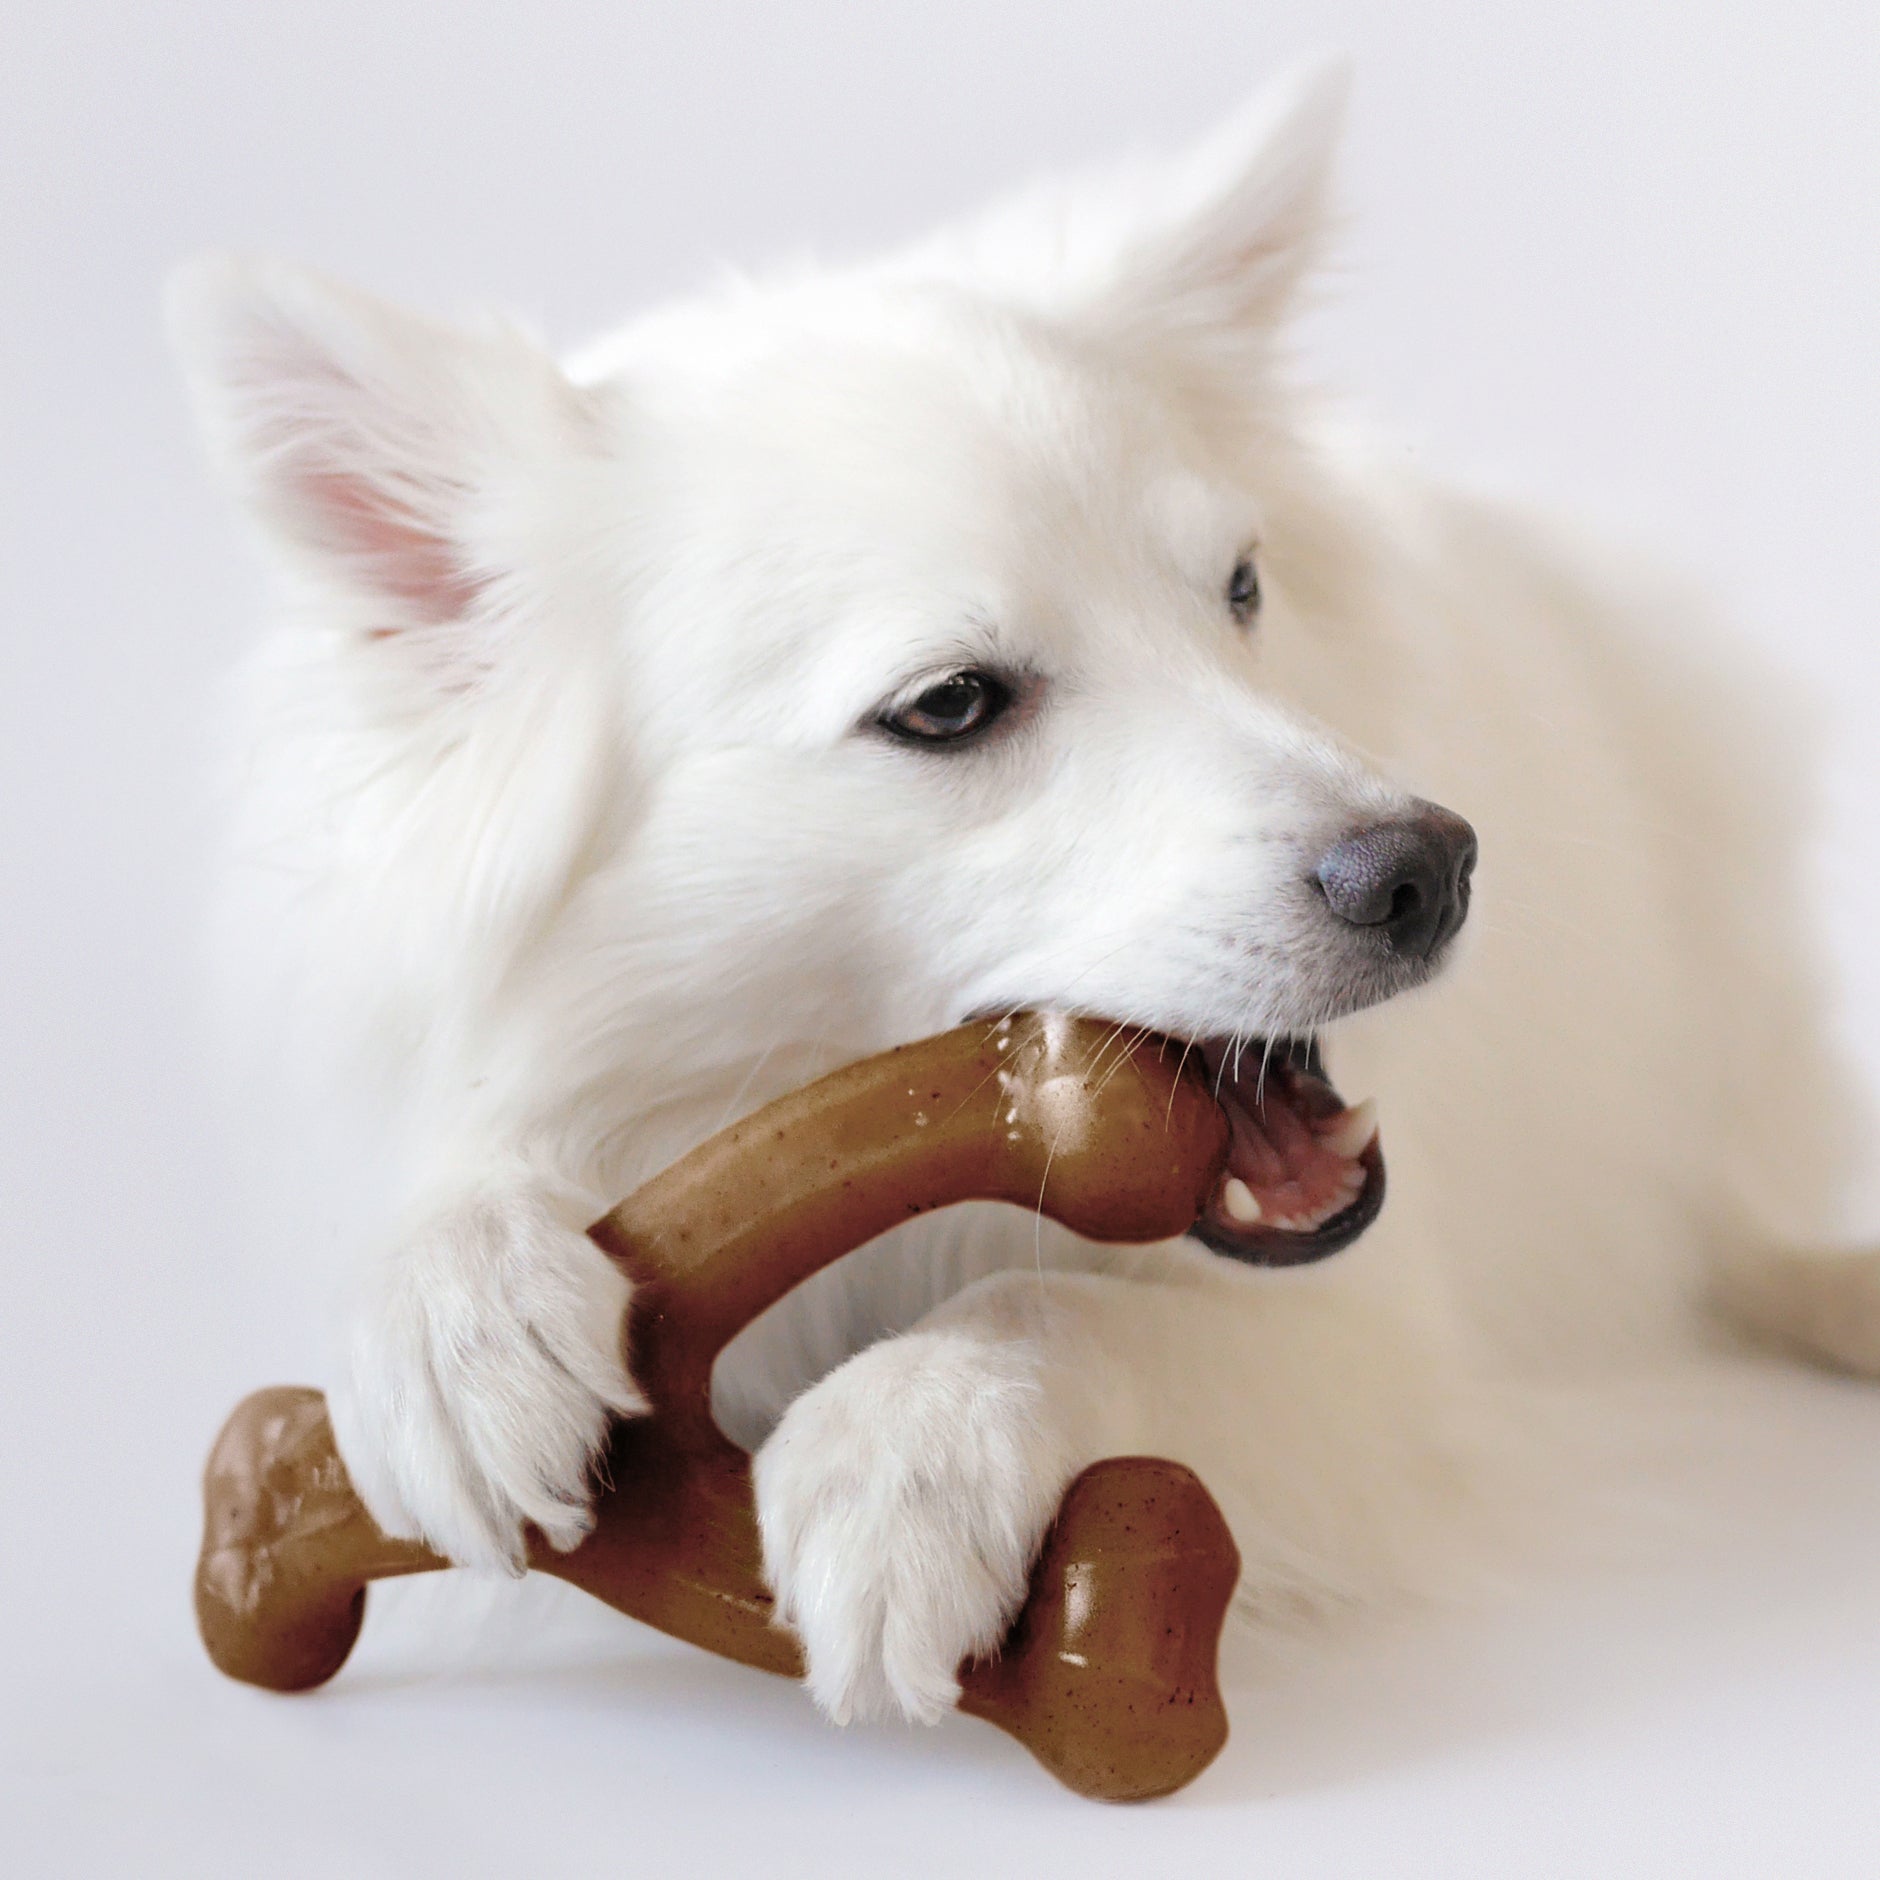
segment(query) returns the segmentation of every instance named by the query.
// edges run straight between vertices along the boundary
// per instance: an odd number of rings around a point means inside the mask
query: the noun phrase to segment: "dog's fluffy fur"
[[[1180,164],[1043,192],[879,264],[745,284],[647,317],[564,365],[519,330],[436,325],[276,264],[211,262],[178,282],[173,323],[213,441],[291,586],[267,672],[254,809],[327,1003],[405,1066],[418,1146],[410,1214],[386,1239],[333,1401],[345,1458],[377,1519],[470,1563],[514,1565],[526,1522],[566,1546],[585,1529],[588,1466],[607,1419],[640,1403],[619,1348],[626,1285],[580,1232],[603,1207],[734,1116],[833,1065],[989,1010],[1056,1005],[1196,1039],[1320,1026],[1346,1094],[1380,1098],[1393,1193],[1371,1236],[1324,1267],[1262,1273],[1184,1243],[1121,1255],[996,1208],[904,1228],[805,1288],[737,1342],[719,1371],[722,1421],[753,1444],[767,1566],[829,1713],[938,1715],[962,1655],[997,1639],[1063,1485],[1092,1457],[1146,1451],[1192,1462],[1230,1512],[1253,1601],[1272,1607],[1413,1583],[1547,1462],[1537,1405],[1551,1381],[1694,1345],[1718,1296],[1761,1329],[1862,1369],[1880,1362],[1880,1280],[1867,1257],[1825,1258],[1853,1130],[1797,925],[1798,763],[1765,680],[1725,682],[1721,648],[1687,600],[1521,514],[1431,483],[1336,419],[1289,370],[1285,326],[1320,241],[1343,82],[1324,70],[1286,84]],[[1328,842],[1416,790],[1472,818],[1484,851],[1476,915],[1437,987],[1370,1009],[1307,878]],[[1017,674],[1022,706],[971,749],[910,749],[878,729],[882,705],[961,665]],[[1265,596],[1251,631],[1225,605],[1230,569],[1252,549]]]

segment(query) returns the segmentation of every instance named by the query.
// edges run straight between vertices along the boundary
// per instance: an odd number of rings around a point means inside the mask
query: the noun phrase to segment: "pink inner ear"
[[[365,584],[401,604],[418,624],[439,624],[462,617],[480,592],[482,584],[462,567],[450,539],[424,523],[394,495],[365,477],[327,470],[311,470],[294,477],[297,495],[307,506],[323,544],[358,565]]]

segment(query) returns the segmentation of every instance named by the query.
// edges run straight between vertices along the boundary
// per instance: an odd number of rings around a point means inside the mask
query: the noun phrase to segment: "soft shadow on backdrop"
[[[155,301],[167,265],[207,244],[277,248],[430,307],[512,304],[567,342],[719,263],[850,251],[909,232],[1039,168],[1194,133],[1295,53],[1343,45],[1360,57],[1347,195],[1354,217],[1311,356],[1427,459],[1602,520],[1713,586],[1735,620],[1824,692],[1823,919],[1845,982],[1847,1038],[1880,1086],[1880,405],[1880,19],[1869,4],[1715,5],[958,0],[944,9],[847,4],[196,4],[184,9],[71,3],[7,19],[0,73],[0,819],[9,892],[0,931],[6,1507],[1,1860],[32,1875],[935,1871],[1152,1872],[1207,1858],[1238,1874],[1869,1874],[1880,1842],[1880,1397],[1828,1380],[1745,1375],[1716,1405],[1717,1466],[1692,1514],[1650,1561],[1273,1666],[1236,1666],[1236,1737],[1220,1769],[1175,1805],[1121,1816],[1069,1801],[985,1730],[836,1737],[792,1690],[571,1613],[507,1651],[479,1629],[437,1674],[399,1646],[395,1599],[345,1685],[298,1706],[218,1685],[196,1654],[185,1611],[199,1454],[227,1404],[261,1380],[322,1377],[333,1260],[371,1221],[371,1149],[262,1073],[232,1083],[209,1044],[198,943],[215,827],[205,778],[214,687],[248,639],[261,582],[201,468],[161,343]]]

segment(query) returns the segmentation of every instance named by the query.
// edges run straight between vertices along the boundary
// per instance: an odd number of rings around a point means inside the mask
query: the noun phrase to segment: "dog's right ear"
[[[362,1013],[404,1052],[412,1013],[457,1017],[435,988],[447,981],[461,1002],[492,987],[581,866],[603,807],[618,816],[630,795],[606,676],[613,565],[597,547],[618,510],[618,393],[575,386],[536,341],[501,325],[467,330],[419,317],[289,266],[217,257],[183,269],[168,290],[169,320],[215,456],[258,523],[270,558],[287,578],[295,630],[279,634],[249,677],[257,742],[242,775],[256,842],[295,853],[292,933],[319,953],[320,1014]]]
[[[591,394],[573,385],[541,346],[510,327],[465,330],[419,317],[305,271],[275,262],[213,255],[177,271],[166,294],[169,325],[212,448],[292,579],[311,584],[353,624],[377,638],[421,630],[432,660],[454,640],[472,667],[487,663],[495,624],[527,606],[531,583],[552,565],[558,505],[553,499],[577,461],[598,451],[601,432]]]

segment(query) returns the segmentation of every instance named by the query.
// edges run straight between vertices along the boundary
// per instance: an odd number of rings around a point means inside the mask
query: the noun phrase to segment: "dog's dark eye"
[[[1234,567],[1227,590],[1228,605],[1237,622],[1243,625],[1250,623],[1259,610],[1261,602],[1261,588],[1257,570],[1252,557],[1244,557]]]
[[[970,670],[952,674],[928,687],[910,701],[884,714],[880,722],[895,735],[914,742],[948,744],[967,740],[985,729],[1004,712],[1013,697],[1010,687],[986,672]]]

